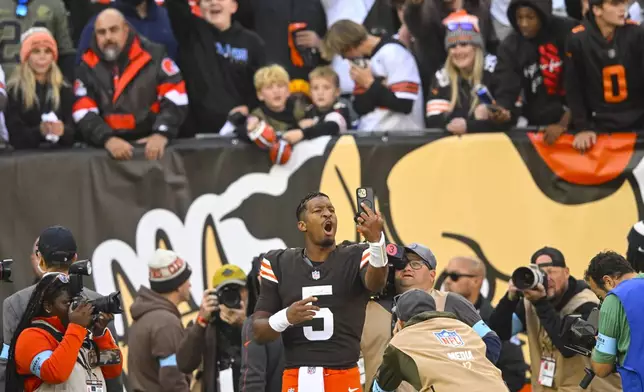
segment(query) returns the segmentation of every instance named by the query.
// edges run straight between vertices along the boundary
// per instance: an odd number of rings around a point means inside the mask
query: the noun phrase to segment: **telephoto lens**
[[[547,276],[537,265],[531,265],[527,267],[519,267],[512,273],[511,277],[512,281],[517,288],[517,289],[522,291],[535,289],[540,283],[547,289]]]
[[[231,309],[241,309],[241,299],[240,286],[232,284],[231,285],[227,285],[218,290],[216,294],[218,298],[220,303]]]
[[[123,314],[123,309],[122,307],[123,303],[120,291],[116,291],[106,296],[103,296],[89,302],[94,306],[93,314],[103,313],[110,314]]]

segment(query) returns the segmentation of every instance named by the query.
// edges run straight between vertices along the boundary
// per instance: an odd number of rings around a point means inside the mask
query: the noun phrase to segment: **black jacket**
[[[608,132],[631,131],[635,129],[641,129],[644,124],[644,53],[641,49],[644,45],[644,29],[630,20],[623,26],[618,27],[610,41],[603,37],[591,13],[587,17],[580,26],[575,27],[567,42],[566,71],[565,81],[568,106],[571,111],[573,124],[577,131],[590,130]]]
[[[451,120],[455,118],[464,118],[467,122],[467,133],[489,132],[498,131],[504,127],[487,120],[475,120],[474,113],[470,114],[470,108],[472,100],[472,91],[474,86],[468,81],[459,77],[459,100],[453,110],[449,111],[448,106],[452,96],[451,89],[451,82],[444,67],[435,73],[431,86],[426,107],[425,120],[427,128],[445,129]],[[486,55],[482,83],[486,86],[494,98],[497,88],[497,80],[493,75],[496,57],[492,55]]]
[[[414,52],[417,58],[422,80],[427,84],[422,87],[425,92],[434,73],[443,67],[447,54],[445,43],[446,29],[442,22],[451,12],[442,0],[426,0],[417,4],[408,3],[405,11],[404,20],[410,32],[415,39]],[[490,13],[491,0],[463,0],[463,7],[468,13],[478,17],[482,36],[485,43],[485,49],[487,53],[495,54],[499,42],[494,30]]]
[[[531,126],[548,125],[559,122],[565,111],[565,101],[563,59],[566,39],[577,22],[572,19],[553,16],[551,10],[551,2],[547,0],[512,0],[508,9],[508,17],[514,29],[502,43],[497,51],[498,61],[495,75],[500,81],[496,97],[499,104],[509,110],[513,110],[520,95],[523,92],[521,113]],[[526,39],[519,31],[516,20],[516,9],[523,6],[533,8],[539,16],[542,26],[537,36],[532,39]]]
[[[503,341],[499,359],[496,365],[502,372],[502,376],[511,392],[517,392],[522,389],[526,382],[526,370],[529,368],[524,359],[523,352],[521,346],[512,341]],[[480,295],[478,301],[474,304],[484,322],[488,323],[494,310],[489,300]]]
[[[281,335],[277,340],[263,344],[259,344],[253,341],[252,321],[252,317],[248,317],[244,323],[242,331],[241,377],[239,387],[239,392],[281,392],[282,388],[282,375],[284,368],[284,350]]]
[[[587,288],[587,284],[583,281],[570,277],[568,288],[559,302],[555,305],[550,301],[545,298],[538,301],[533,304],[542,325],[554,345],[565,358],[573,357],[577,353],[564,347],[569,343],[565,339],[560,336],[561,328],[563,322],[559,314],[561,310],[573,297]],[[523,331],[520,332],[526,332],[526,316],[524,302],[521,297],[511,301],[506,294],[499,302],[496,308],[492,314],[489,321],[488,326],[496,332],[503,341],[508,340],[512,337],[513,314],[515,314],[522,325]],[[597,307],[596,303],[591,302],[587,302],[575,309],[573,313],[581,315],[583,319],[587,319],[593,309]]]
[[[13,90],[8,91],[8,98],[7,107],[5,111],[5,119],[11,145],[17,149],[33,149],[37,148],[42,144],[54,146],[71,146],[74,142],[74,137],[75,129],[72,117],[72,106],[75,100],[74,94],[70,86],[63,86],[60,91],[60,104],[58,110],[54,111],[59,120],[65,124],[64,134],[60,138],[57,143],[54,144],[47,141],[40,131],[41,115],[47,113],[52,112],[52,104],[48,97],[49,86],[37,83],[36,90],[38,101],[42,103],[34,105],[30,110],[25,110],[23,103],[23,99],[20,93]]]
[[[295,47],[293,38],[295,31],[289,32],[289,28],[294,29],[313,30],[322,39],[326,32],[327,23],[325,13],[320,0],[252,0],[240,2],[240,9],[238,13],[252,14],[254,21],[253,29],[261,36],[266,44],[267,63],[274,63],[282,65],[288,72],[292,80],[297,79],[308,80],[308,73],[322,62],[318,51],[313,53],[309,50],[299,50]],[[304,64],[296,65],[299,59],[295,60],[299,56]]]
[[[230,110],[237,106],[246,105],[252,110],[258,103],[253,80],[254,72],[266,63],[264,41],[255,33],[242,27],[238,22],[234,22],[228,30],[222,32],[205,20],[192,14],[189,4],[186,0],[166,0],[165,4],[179,48],[179,64],[185,80],[190,104],[190,115],[197,129],[192,130],[201,133],[217,133],[226,121]],[[181,136],[191,136],[186,133]]]

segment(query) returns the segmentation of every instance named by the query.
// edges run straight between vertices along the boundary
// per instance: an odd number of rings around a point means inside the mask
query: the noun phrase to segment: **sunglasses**
[[[456,282],[462,277],[477,277],[477,275],[467,274],[461,274],[454,272],[445,272],[444,274],[445,276],[450,278],[452,281]]]
[[[476,31],[476,27],[473,23],[465,22],[448,22],[446,25],[447,30],[450,31],[454,31],[460,29],[466,31]]]
[[[28,12],[28,7],[27,7],[29,0],[17,0],[17,3],[15,12],[16,16],[21,17],[26,17]]]
[[[54,283],[57,280],[65,284],[69,283],[69,277],[67,274],[63,273],[56,273],[55,279],[50,282],[50,285]]]

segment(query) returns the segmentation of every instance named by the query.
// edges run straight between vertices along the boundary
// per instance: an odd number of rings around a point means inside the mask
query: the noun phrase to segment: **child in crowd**
[[[308,107],[304,119],[299,122],[299,129],[289,130],[281,137],[293,145],[304,139],[312,139],[319,136],[328,135],[334,136],[347,131],[350,124],[350,119],[349,108],[343,103],[339,101],[340,93],[340,87],[339,78],[336,72],[330,66],[322,66],[314,69],[309,75],[309,81],[311,88],[311,97],[313,104]]]
[[[75,98],[71,87],[64,81],[62,73],[56,63],[58,56],[58,47],[53,35],[44,27],[33,27],[23,34],[20,52],[20,58],[21,64],[14,70],[8,83],[8,102],[5,112],[6,124],[9,134],[10,143],[17,149],[29,149],[38,148],[41,143],[61,146],[65,145],[69,146],[74,143],[74,126],[72,116],[72,108]]]

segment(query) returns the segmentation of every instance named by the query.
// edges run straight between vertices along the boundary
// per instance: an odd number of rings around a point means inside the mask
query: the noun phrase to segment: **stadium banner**
[[[387,240],[402,244],[417,242],[427,245],[437,256],[439,274],[452,256],[475,255],[487,264],[487,278],[482,291],[496,303],[505,292],[510,274],[518,266],[527,265],[533,252],[546,244],[562,250],[573,275],[580,279],[592,255],[607,248],[625,253],[627,231],[640,217],[644,184],[643,146],[633,133],[599,137],[597,146],[583,155],[572,149],[572,136],[564,136],[553,146],[546,145],[539,134],[490,133],[458,137],[439,134],[323,137],[298,143],[288,164],[274,167],[265,152],[229,139],[182,141],[169,148],[162,161],[147,162],[139,150],[131,162],[110,160],[105,151],[91,149],[3,154],[0,158],[0,217],[0,257],[15,259],[11,283],[0,284],[4,297],[34,281],[28,254],[37,235],[48,225],[59,224],[69,227],[77,238],[80,259],[92,259],[94,275],[84,281],[103,295],[120,289],[128,309],[140,285],[148,285],[147,262],[157,247],[173,248],[192,265],[192,302],[181,307],[185,323],[195,318],[203,290],[209,287],[214,272],[221,264],[234,263],[249,271],[252,257],[272,249],[304,245],[296,226],[295,208],[302,197],[313,190],[329,194],[338,214],[337,240],[359,240],[353,221],[356,187],[373,186],[386,226]],[[122,342],[126,340],[131,318],[128,311],[114,320]],[[121,342],[126,358],[128,347]]]

